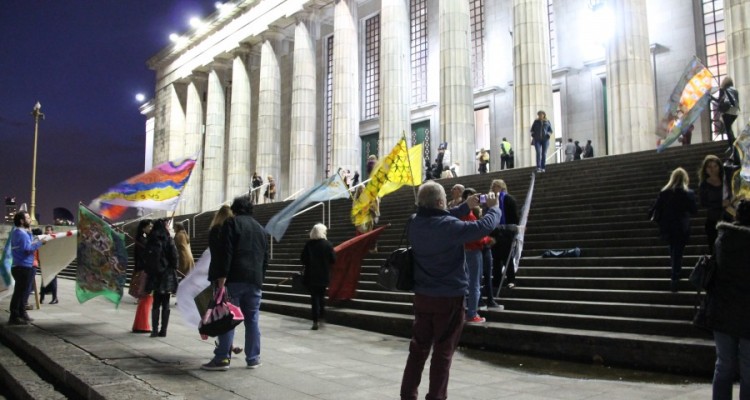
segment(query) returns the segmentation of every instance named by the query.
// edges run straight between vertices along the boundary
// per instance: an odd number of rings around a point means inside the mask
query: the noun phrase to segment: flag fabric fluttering
[[[330,273],[330,281],[328,287],[328,300],[351,300],[356,294],[356,290],[360,276],[362,260],[369,251],[387,225],[385,225],[364,234],[359,235],[340,244],[334,248],[336,255],[336,261],[332,267]]]
[[[710,92],[713,81],[713,75],[695,56],[687,65],[683,74],[672,93],[667,104],[665,112],[659,123],[657,135],[662,139],[656,151],[661,152],[674,142],[696,121],[710,100]]]
[[[740,134],[736,138],[734,145],[740,157],[740,167],[732,174],[731,185],[731,198],[735,199],[735,205],[741,200],[750,199],[750,123],[748,123]],[[730,214],[734,215],[734,210],[730,209]]]
[[[76,294],[78,301],[82,303],[100,295],[111,301],[118,307],[122,296],[125,283],[128,258],[124,240],[124,234],[117,231],[108,223],[82,205],[79,205],[78,222],[77,263]]]
[[[91,209],[112,220],[119,218],[125,211],[126,207],[173,211],[177,205],[182,191],[188,181],[196,162],[198,154],[194,156],[167,162],[161,164],[151,170],[130,178],[112,187],[95,199],[90,205]]]
[[[77,242],[78,230],[69,230],[71,231],[55,233],[47,235],[40,235],[39,239],[45,241],[45,245],[39,248],[39,260],[41,272],[42,283],[46,285],[54,279],[58,273],[64,269],[76,258],[77,248]]]
[[[418,144],[408,149],[408,163],[406,167],[411,169],[411,175],[410,175],[401,171],[390,170],[388,176],[388,181],[383,184],[378,193],[378,197],[381,198],[397,190],[404,185],[418,186],[422,183],[423,149],[423,144]]]
[[[179,283],[176,295],[176,306],[180,311],[185,325],[192,329],[198,329],[202,316],[202,314],[196,305],[195,298],[211,285],[208,279],[208,273],[211,257],[210,249],[206,249],[196,263],[194,269],[183,278]]]
[[[13,262],[12,258],[11,241],[12,234],[16,227],[13,227],[9,233],[7,240],[3,249],[2,257],[0,259],[0,299],[12,293],[14,284],[14,280],[11,273],[12,263]]]
[[[382,197],[381,190],[385,185],[387,194],[397,189],[403,185],[418,185],[422,183],[421,168],[422,161],[421,156],[421,150],[419,150],[419,161],[414,165],[410,159],[412,153],[407,150],[406,139],[402,138],[385,158],[379,161],[374,167],[369,181],[354,202],[351,213],[352,224],[356,226],[368,223],[373,219],[370,210],[376,202],[378,197]],[[395,185],[386,186],[389,182]]]
[[[335,173],[330,177],[304,193],[270,219],[265,227],[266,231],[275,238],[277,242],[281,240],[285,233],[295,214],[309,204],[315,202],[325,201],[348,196],[348,188],[339,174]]]

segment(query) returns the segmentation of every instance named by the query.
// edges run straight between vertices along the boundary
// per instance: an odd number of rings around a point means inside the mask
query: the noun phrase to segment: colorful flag
[[[39,236],[40,240],[46,241],[45,245],[39,248],[39,259],[41,272],[42,282],[45,285],[52,281],[58,273],[64,269],[76,258],[77,248],[77,242],[76,238],[78,235],[78,230],[71,230],[66,232],[62,232]]]
[[[191,157],[163,163],[151,170],[130,178],[110,188],[91,203],[91,208],[106,217],[113,220],[119,218],[124,212],[126,207],[154,209],[172,211],[177,206],[182,191],[188,181],[197,159],[197,154]]]
[[[421,185],[422,181],[423,149],[423,144],[419,144],[411,147],[408,151],[408,162],[407,167],[410,167],[411,174],[398,172],[397,174],[392,168],[388,175],[388,181],[383,184],[378,193],[378,197],[381,198],[397,190],[404,185],[416,186]],[[408,173],[409,169],[406,170]]]
[[[335,173],[330,177],[309,190],[300,196],[270,219],[265,228],[268,233],[275,238],[277,242],[281,240],[285,233],[295,214],[309,204],[315,202],[325,201],[348,196],[348,188],[339,174]]]
[[[8,237],[4,247],[2,255],[0,259],[0,299],[12,293],[14,284],[14,280],[11,273],[12,263],[11,236],[16,227],[13,227],[8,234]]]
[[[355,297],[357,285],[360,279],[361,267],[362,261],[365,256],[370,250],[382,232],[388,226],[382,226],[376,229],[348,240],[340,244],[334,248],[336,255],[336,261],[332,267],[330,273],[330,281],[328,289],[328,296],[329,300],[348,300]]]
[[[82,205],[79,205],[78,220],[77,263],[76,294],[78,301],[82,303],[100,295],[115,303],[118,307],[123,294],[123,288],[125,284],[128,258],[124,240],[124,234],[114,230],[112,226]]]
[[[710,100],[710,92],[713,81],[713,75],[697,58],[693,58],[688,64],[682,76],[671,95],[665,113],[659,123],[657,134],[662,139],[657,149],[658,153],[663,151],[685,132],[697,119]]]
[[[376,164],[373,169],[370,180],[354,202],[351,213],[352,223],[356,226],[365,224],[370,222],[373,218],[370,209],[375,206],[381,190],[387,182],[391,182],[398,185],[396,189],[402,185],[406,184],[411,185],[417,185],[421,184],[421,150],[418,165],[413,165],[410,159],[411,155],[407,149],[406,139],[402,138],[392,150],[390,154]],[[416,169],[419,166],[420,175],[416,176]]]

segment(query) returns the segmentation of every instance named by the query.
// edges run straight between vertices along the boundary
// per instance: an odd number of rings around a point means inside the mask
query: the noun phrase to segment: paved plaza
[[[32,326],[6,326],[7,312],[0,313],[3,320],[0,330],[4,341],[12,346],[25,346],[24,351],[42,353],[40,365],[48,369],[64,370],[66,379],[77,385],[84,385],[104,398],[121,399],[267,399],[398,399],[401,375],[407,355],[407,339],[328,324],[319,331],[311,331],[308,320],[261,312],[262,350],[262,368],[247,370],[243,359],[238,359],[226,373],[201,371],[198,366],[211,358],[214,340],[202,341],[196,331],[185,326],[178,311],[174,306],[167,338],[154,338],[130,332],[135,310],[134,300],[126,295],[119,308],[100,298],[81,304],[74,299],[74,282],[60,279],[60,304],[44,305],[30,314],[36,320]],[[699,380],[614,370],[546,361],[561,372],[556,374],[530,372],[522,366],[524,358],[496,356],[479,351],[461,349],[456,354],[451,372],[449,399],[608,399],[710,399],[710,384]],[[425,370],[420,395],[424,396],[428,378]],[[7,297],[0,302],[0,309],[7,310],[9,301]],[[244,338],[241,326],[235,338]],[[651,381],[657,380],[663,383],[642,382],[639,377]],[[593,378],[589,375],[604,376],[608,379]]]

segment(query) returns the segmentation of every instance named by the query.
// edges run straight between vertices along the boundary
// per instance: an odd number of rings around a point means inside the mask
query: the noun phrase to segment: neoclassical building
[[[742,100],[750,99],[750,0],[237,0],[218,5],[217,11],[191,30],[175,36],[174,43],[147,61],[156,74],[155,97],[140,109],[147,119],[147,163],[155,164],[201,151],[201,156],[178,212],[189,213],[215,209],[219,204],[248,189],[253,172],[276,178],[281,199],[307,189],[339,168],[362,171],[367,156],[388,152],[404,133],[413,144],[424,143],[425,159],[434,160],[440,142],[446,142],[464,174],[476,171],[476,152],[481,148],[491,149],[491,170],[500,165],[499,143],[505,136],[514,146],[517,167],[533,165],[529,128],[538,110],[545,110],[552,122],[558,144],[568,139],[593,142],[597,157],[656,148],[655,125],[688,61],[697,55],[718,79],[732,75]],[[696,126],[693,142],[716,140],[708,113]],[[734,129],[741,129],[750,113],[744,109]]]

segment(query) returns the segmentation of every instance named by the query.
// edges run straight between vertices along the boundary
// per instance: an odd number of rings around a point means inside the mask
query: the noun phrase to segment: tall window
[[[428,48],[427,23],[426,0],[411,0],[410,5],[411,47],[412,96],[412,104],[419,104],[427,101],[427,64]]]
[[[727,72],[726,59],[726,45],[725,30],[724,7],[724,0],[702,0],[703,10],[703,17],[706,51],[706,65],[719,83],[725,77]],[[716,140],[723,140],[723,128],[715,122],[712,125],[712,132]],[[711,103],[711,115],[714,115],[715,104]]]
[[[547,0],[548,18],[549,41],[550,47],[550,64],[554,69],[557,65],[557,46],[556,27],[554,9],[554,0]]]
[[[375,15],[365,21],[365,49],[364,94],[365,98],[364,105],[364,119],[373,118],[379,116],[379,92],[380,70],[379,66],[380,54],[380,15]]]
[[[325,88],[326,120],[326,133],[325,137],[326,155],[326,177],[330,176],[332,169],[332,111],[333,95],[332,91],[333,87],[333,42],[334,38],[332,34],[326,41],[326,53],[327,63]]]
[[[483,55],[484,49],[484,0],[470,0],[470,21],[472,56],[472,65],[473,71],[474,87],[480,87],[484,85],[484,70],[483,65],[484,59]]]

